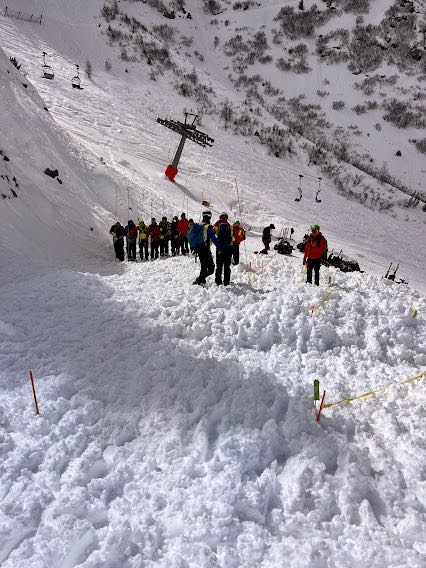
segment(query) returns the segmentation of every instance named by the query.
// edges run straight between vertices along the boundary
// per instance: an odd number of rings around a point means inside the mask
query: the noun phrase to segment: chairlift
[[[321,183],[322,179],[320,176],[318,179],[318,188],[316,194],[315,199],[317,203],[321,203],[323,201],[318,197],[321,190]]]
[[[42,77],[48,79],[53,79],[54,77],[54,73],[51,67],[50,66],[46,64],[46,57],[47,53],[43,51],[43,58],[42,73]]]
[[[300,174],[299,175],[299,185],[298,189],[299,193],[299,197],[295,198],[295,201],[300,202],[302,198],[302,179],[304,176]]]
[[[81,80],[79,74],[79,65],[76,65],[77,73],[77,75],[72,78],[72,88],[81,89],[82,89],[81,84]]]

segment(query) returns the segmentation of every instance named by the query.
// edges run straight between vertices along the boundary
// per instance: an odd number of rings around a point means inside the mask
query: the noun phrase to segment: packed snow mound
[[[105,207],[113,209],[115,186],[114,181],[95,169],[89,153],[77,147],[61,130],[50,115],[48,109],[29,80],[13,66],[4,52],[0,49],[0,82],[2,90],[2,103],[0,107],[0,120],[3,132],[8,134],[2,138],[0,150],[0,212],[1,264],[7,267],[11,275],[16,263],[34,265],[48,259],[64,259],[88,250],[103,249],[105,228],[112,217]]]
[[[57,270],[3,292],[0,319],[4,345],[0,378],[2,394],[0,560],[5,568],[132,567],[255,568],[300,567],[423,567],[425,550],[425,451],[422,425],[426,403],[424,383],[392,387],[387,394],[324,410],[320,424],[316,422],[312,405],[312,380],[319,378],[329,401],[381,388],[418,373],[426,365],[425,300],[412,290],[363,275],[348,275],[325,269],[323,276],[336,290],[312,317],[309,312],[331,289],[324,283],[318,289],[301,283],[300,259],[276,256],[262,260],[249,253],[252,271],[248,276],[245,263],[233,269],[231,286],[225,289],[209,282],[205,289],[190,285],[197,270],[192,258],[179,257],[128,265],[121,277]],[[33,368],[42,416],[35,417],[27,374]]]

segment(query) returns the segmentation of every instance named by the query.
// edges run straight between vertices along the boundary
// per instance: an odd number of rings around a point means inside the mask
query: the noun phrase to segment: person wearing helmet
[[[174,215],[171,225],[171,251],[173,256],[175,256],[179,254],[180,248],[179,233],[178,226],[178,217]]]
[[[192,284],[204,285],[206,282],[206,278],[214,273],[215,267],[210,248],[212,241],[217,248],[218,244],[213,228],[210,223],[212,214],[208,209],[202,212],[202,220],[201,224],[194,224],[192,231],[195,232],[201,231],[200,234],[202,236],[201,241],[196,247],[195,251],[200,261],[200,274]]]
[[[262,236],[262,240],[264,247],[264,249],[260,251],[260,254],[267,254],[270,249],[270,245],[272,238],[271,231],[275,229],[275,225],[271,223],[271,224],[264,228]]]
[[[220,216],[219,220],[215,223],[214,228],[215,233],[218,243],[216,251],[216,266],[215,281],[217,285],[222,285],[222,272],[223,274],[223,284],[226,286],[230,284],[232,253],[232,246],[233,240],[232,229],[228,221],[228,214],[224,211]]]
[[[326,240],[320,231],[320,227],[317,223],[311,226],[311,232],[306,243],[304,253],[303,264],[307,266],[307,277],[306,282],[312,284],[312,272],[315,271],[315,285],[319,286],[319,275],[322,258],[327,255],[327,242]]]

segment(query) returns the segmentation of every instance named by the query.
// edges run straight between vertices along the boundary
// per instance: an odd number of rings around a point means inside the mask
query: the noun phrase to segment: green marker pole
[[[320,399],[320,383],[318,379],[315,379],[314,382],[314,400],[315,408],[317,405],[317,401],[321,400]]]

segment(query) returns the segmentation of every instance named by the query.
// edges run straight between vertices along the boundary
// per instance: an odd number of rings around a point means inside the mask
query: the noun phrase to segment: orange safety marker
[[[323,406],[323,404],[325,399],[326,391],[324,390],[321,401],[320,405],[316,418],[317,421],[320,422],[320,417]]]
[[[32,371],[29,371],[29,377],[31,382],[34,400],[35,403],[36,413],[38,415],[40,414],[37,399],[35,389],[34,379],[33,376]]]

